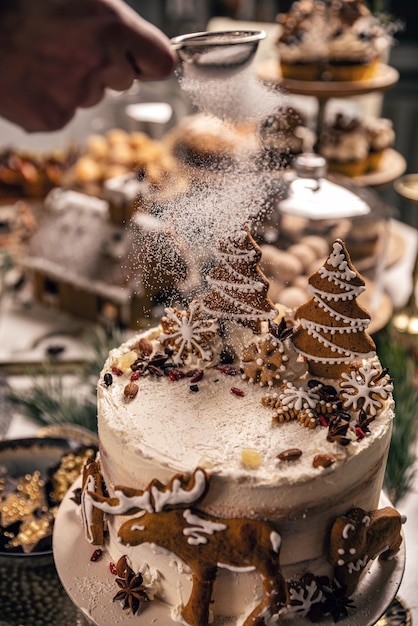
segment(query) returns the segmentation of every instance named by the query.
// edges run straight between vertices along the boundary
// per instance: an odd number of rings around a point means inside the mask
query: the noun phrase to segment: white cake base
[[[118,589],[115,583],[115,577],[109,570],[110,556],[104,551],[100,560],[91,563],[90,558],[96,548],[86,541],[78,512],[79,508],[71,499],[73,489],[81,486],[81,477],[69,491],[59,509],[55,524],[53,543],[53,550],[57,570],[64,588],[75,604],[95,626],[113,626],[117,624],[127,624],[131,622],[139,626],[148,626],[153,623],[159,626],[172,626],[174,622],[170,615],[170,607],[155,600],[145,607],[143,615],[126,614],[119,603],[114,603],[113,599]],[[381,562],[376,560],[362,579],[358,588],[352,598],[356,607],[356,612],[337,622],[343,626],[373,626],[385,612],[395,597],[401,583],[405,565],[405,546],[403,541],[399,554],[393,560]],[[313,625],[310,620],[302,618],[294,618],[290,620],[283,619],[277,624],[287,624],[291,626],[302,626]],[[234,621],[217,619],[212,622],[213,626],[240,626]],[[320,622],[324,626],[334,626],[334,620],[330,617]],[[380,507],[388,505],[386,496],[382,493]]]

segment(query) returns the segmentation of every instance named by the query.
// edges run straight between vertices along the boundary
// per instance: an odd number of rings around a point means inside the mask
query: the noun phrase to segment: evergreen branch
[[[418,431],[418,388],[415,374],[416,366],[416,357],[408,345],[393,328],[389,327],[376,336],[377,351],[383,366],[388,368],[394,383],[395,416],[392,437],[385,476],[385,487],[391,500],[395,504],[408,492],[415,476],[416,446]]]
[[[123,340],[121,331],[117,329],[106,330],[102,328],[97,328],[87,333],[85,341],[91,345],[91,357],[86,361],[79,374],[69,381],[56,374],[53,364],[49,363],[44,364],[40,372],[32,378],[30,387],[26,392],[10,390],[9,395],[10,401],[32,420],[42,425],[69,423],[82,426],[93,432],[97,432],[96,384],[101,370],[110,350],[120,345]]]

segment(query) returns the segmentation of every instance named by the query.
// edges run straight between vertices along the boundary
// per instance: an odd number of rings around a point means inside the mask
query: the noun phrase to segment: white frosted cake
[[[387,558],[397,553],[401,542],[401,515],[390,507],[378,509],[393,421],[392,382],[379,362],[367,330],[369,315],[355,302],[365,284],[352,265],[343,241],[335,241],[325,264],[311,277],[311,299],[296,311],[293,319],[281,319],[267,295],[268,283],[259,268],[260,250],[247,230],[220,245],[218,264],[208,274],[209,292],[184,310],[168,308],[158,327],[137,336],[109,354],[98,384],[98,427],[101,459],[85,466],[81,501],[86,540],[105,548],[120,583],[116,599],[146,623],[147,603],[155,597],[167,605],[167,619],[195,626],[203,626],[224,617],[244,626],[284,623],[298,616],[316,621],[355,612],[355,591],[361,576],[375,557]]]

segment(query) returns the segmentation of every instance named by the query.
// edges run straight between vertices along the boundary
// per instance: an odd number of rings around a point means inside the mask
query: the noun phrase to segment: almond
[[[278,459],[281,460],[289,461],[296,460],[302,455],[302,450],[298,448],[289,448],[279,453],[277,456]]]
[[[318,468],[323,467],[325,468],[331,466],[336,460],[335,456],[334,456],[330,454],[322,453],[324,454],[319,454],[314,457],[313,462],[313,467]]]
[[[138,343],[138,347],[141,352],[146,355],[151,355],[153,351],[153,346],[150,340],[146,338],[141,338]]]
[[[138,393],[139,387],[135,382],[130,382],[125,386],[124,391],[124,395],[126,399],[134,399]]]

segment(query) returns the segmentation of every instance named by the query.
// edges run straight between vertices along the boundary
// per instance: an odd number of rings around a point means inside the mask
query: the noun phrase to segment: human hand
[[[129,88],[134,80],[156,80],[170,75],[174,68],[176,60],[168,39],[158,29],[147,22],[121,0],[21,0],[14,0],[13,7],[0,11],[0,51],[2,58],[2,70],[0,74],[0,115],[30,132],[55,130],[64,126],[73,116],[78,107],[88,107],[97,104],[103,96],[107,87],[121,91]]]

